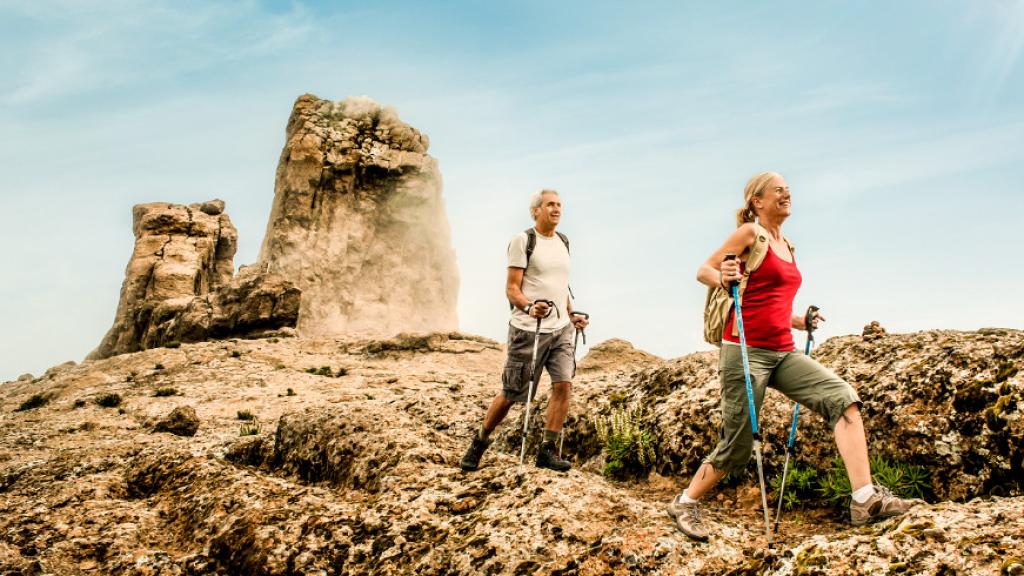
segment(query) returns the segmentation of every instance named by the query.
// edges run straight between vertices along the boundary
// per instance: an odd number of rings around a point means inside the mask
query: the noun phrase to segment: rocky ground
[[[718,423],[715,353],[700,353],[665,362],[617,340],[595,348],[581,364],[565,447],[577,466],[566,475],[517,464],[519,411],[513,411],[478,473],[464,475],[456,465],[496,388],[504,351],[497,342],[461,334],[407,336],[386,340],[272,338],[187,344],[55,367],[39,378],[27,377],[0,385],[0,574],[756,574],[1024,574],[1024,504],[1021,461],[1024,332],[1003,330],[973,333],[938,331],[908,335],[835,338],[821,347],[821,359],[859,387],[873,449],[934,467],[932,501],[901,518],[853,529],[832,509],[803,507],[786,514],[776,548],[764,547],[756,485],[741,477],[710,499],[707,510],[714,534],[708,543],[694,543],[676,531],[663,508],[713,442]],[[646,480],[617,482],[599,475],[603,461],[593,419],[623,405],[644,405],[658,452],[653,474]],[[780,466],[780,443],[790,404],[770,394],[764,411],[769,472]],[[803,463],[835,455],[829,436],[815,415],[802,420]]]

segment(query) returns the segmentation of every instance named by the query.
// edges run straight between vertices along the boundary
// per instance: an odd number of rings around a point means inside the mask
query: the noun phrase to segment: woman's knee
[[[848,403],[846,402],[839,406],[835,416],[832,419],[832,425],[834,429],[842,425],[848,426],[853,425],[862,424],[862,420],[860,406],[860,401],[856,399],[851,399]]]

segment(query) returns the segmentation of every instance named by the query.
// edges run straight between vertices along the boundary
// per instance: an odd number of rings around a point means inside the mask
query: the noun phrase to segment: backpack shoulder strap
[[[530,259],[536,245],[536,230],[532,227],[524,231],[527,237],[526,247],[525,249],[526,263],[526,268],[528,268]]]
[[[750,254],[746,262],[745,271],[745,276],[757,270],[766,257],[769,243],[767,232],[760,224],[754,223],[755,237],[754,242],[750,249]]]
[[[556,231],[556,233],[563,243],[565,246],[568,253],[569,251],[569,241],[568,237],[564,234]]]

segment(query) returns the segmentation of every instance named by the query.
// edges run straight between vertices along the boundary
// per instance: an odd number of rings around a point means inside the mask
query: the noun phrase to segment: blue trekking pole
[[[772,531],[770,523],[766,492],[765,487],[761,449],[761,439],[758,427],[758,415],[756,410],[751,380],[747,349],[741,311],[741,305],[738,290],[738,283],[733,281],[730,286],[734,303],[735,317],[739,334],[749,413],[753,436],[753,447],[757,465],[766,532],[767,544],[770,549],[772,545]],[[726,254],[725,261],[736,259],[736,254]]]
[[[774,528],[777,532],[781,516],[784,494],[790,458],[794,451],[799,411],[800,407],[799,403],[795,403],[789,437],[788,439],[784,464],[784,468],[780,487],[778,507]],[[805,348],[805,355],[810,356],[811,346],[814,341],[813,334],[813,320],[819,308],[816,305],[809,306],[805,315],[805,328],[807,332],[807,338]]]

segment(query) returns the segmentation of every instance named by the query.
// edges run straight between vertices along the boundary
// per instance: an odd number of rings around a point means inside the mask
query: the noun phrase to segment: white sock
[[[861,504],[867,501],[870,497],[874,495],[875,491],[873,484],[870,483],[852,492],[852,497],[855,502]]]
[[[685,490],[679,494],[676,499],[676,503],[686,504],[690,504],[695,503],[698,501],[691,498],[687,495]]]

